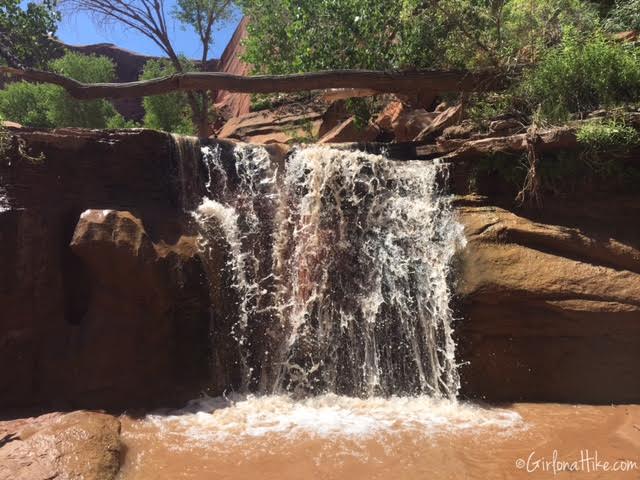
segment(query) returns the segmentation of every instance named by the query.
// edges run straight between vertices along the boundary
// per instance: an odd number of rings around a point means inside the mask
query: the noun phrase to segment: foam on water
[[[175,442],[176,447],[190,443],[213,445],[219,442],[229,443],[242,442],[248,439],[274,436],[285,439],[293,440],[302,436],[308,438],[332,439],[348,437],[361,440],[387,434],[408,433],[414,438],[447,435],[458,432],[479,433],[489,428],[504,433],[525,428],[519,413],[503,409],[484,408],[471,404],[422,396],[361,399],[330,394],[300,400],[295,400],[285,395],[261,396],[233,396],[229,398],[216,398],[206,397],[191,403],[185,408],[167,415],[147,415],[146,421],[152,423],[162,435],[180,436],[185,443]]]

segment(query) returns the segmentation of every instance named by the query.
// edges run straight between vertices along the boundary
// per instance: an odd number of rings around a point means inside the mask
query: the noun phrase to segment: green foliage
[[[495,119],[499,116],[508,113],[513,109],[514,98],[510,92],[501,92],[503,93],[473,94],[469,100],[469,105],[467,109],[467,113],[470,119],[478,129],[487,129],[490,121]]]
[[[52,87],[48,101],[48,116],[52,124],[56,126],[93,128],[106,128],[113,118],[119,116],[110,102],[104,99],[87,101],[81,101],[73,99],[63,89],[56,87]],[[52,71],[67,76],[84,83],[112,82],[115,78],[115,67],[112,61],[105,57],[84,55],[72,52],[68,52],[65,56],[52,62],[50,66]]]
[[[615,120],[609,120],[602,122],[590,122],[582,126],[577,133],[577,139],[579,143],[590,149],[600,152],[605,152],[619,150],[626,150],[635,146],[640,145],[640,133],[632,127]]]
[[[228,0],[177,0],[176,5],[172,13],[175,18],[183,24],[183,27],[190,26],[198,35],[206,48],[210,47],[213,40],[212,30],[215,24],[231,20],[234,16],[233,3]]]
[[[598,28],[599,20],[596,9],[588,2],[581,0],[505,0],[501,15],[502,26],[499,30],[500,37],[494,43],[500,50],[500,55],[506,59],[513,59],[513,63],[535,63],[547,48],[559,44],[568,30],[580,35],[589,35]]]
[[[539,64],[525,76],[518,90],[518,94],[528,102],[532,112],[538,108],[542,117],[551,121],[563,121],[568,119],[571,113],[581,114],[603,106],[608,106],[640,100],[640,52],[634,47],[613,42],[599,33],[586,40],[570,34],[565,36],[562,44],[549,50]]]
[[[142,100],[145,111],[144,126],[153,129],[182,134],[194,134],[194,127],[190,118],[190,112],[186,94],[181,92],[171,93],[172,94],[146,97]],[[162,60],[149,60],[145,65],[140,80],[147,80],[177,73],[175,69],[168,60],[160,59]]]
[[[541,196],[562,196],[572,192],[588,189],[592,190],[600,188],[609,189],[613,186],[627,192],[638,192],[640,181],[640,168],[637,163],[615,155],[589,154],[573,151],[559,151],[552,154],[547,154],[540,157],[536,168]],[[526,155],[510,155],[498,154],[493,156],[481,158],[475,163],[470,175],[469,187],[472,192],[486,194],[485,188],[495,189],[502,187],[513,194],[522,189],[526,181],[529,164]]]
[[[253,19],[248,25],[249,36],[246,42],[246,59],[259,72],[274,74],[343,68],[393,68],[398,53],[392,42],[402,21],[400,17],[402,2],[387,2],[379,0],[246,0],[241,2],[244,12]]]
[[[52,92],[56,87],[40,84],[33,84],[22,81],[13,83],[7,85],[4,89],[0,90],[0,114],[5,119],[17,122],[24,125],[39,128],[50,128],[54,126],[48,114],[49,110],[48,100]]]
[[[612,10],[610,11],[605,23],[606,29],[613,31],[622,31],[631,30],[640,31],[640,0],[617,0]]]
[[[475,68],[489,66],[506,66],[525,61],[534,61],[543,49],[560,41],[564,32],[570,27],[581,32],[593,31],[597,23],[597,12],[584,0],[455,0],[441,1],[407,0],[391,2],[383,0],[241,0],[245,13],[253,19],[248,28],[245,58],[259,72],[274,74],[344,68],[394,69],[421,68]]]
[[[24,6],[20,0],[0,0],[0,55],[6,63],[18,63],[35,68],[44,67],[55,54],[59,48],[49,37],[55,33],[60,16],[56,10],[54,0],[45,0],[41,3],[29,2]]]
[[[0,93],[0,113],[7,119],[29,126],[42,128],[65,127],[104,128],[119,125],[125,127],[127,123],[115,110],[112,104],[106,100],[80,101],[72,98],[62,88],[53,85],[35,84],[24,82],[17,82],[7,85]],[[86,83],[107,82],[112,81],[116,75],[113,63],[105,57],[88,56],[70,52],[63,57],[50,63],[51,70]]]

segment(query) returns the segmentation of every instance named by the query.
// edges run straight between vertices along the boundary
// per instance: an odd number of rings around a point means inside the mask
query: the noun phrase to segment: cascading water
[[[458,384],[451,327],[450,295],[447,280],[450,262],[459,243],[463,241],[461,228],[452,217],[449,197],[440,193],[438,177],[447,173],[444,166],[419,162],[397,162],[375,155],[315,147],[297,151],[289,161],[283,192],[288,219],[281,223],[277,234],[276,269],[279,287],[277,304],[286,335],[283,339],[279,370],[275,382],[276,390],[326,391],[363,396],[427,393],[434,396],[453,397],[457,392]]]
[[[5,211],[9,211],[11,208],[9,201],[7,197],[5,189],[1,186],[0,187],[0,213]]]
[[[452,214],[449,196],[443,194],[440,187],[446,179],[447,166],[417,161],[399,162],[376,155],[317,147],[296,150],[288,160],[285,173],[279,177],[267,151],[257,146],[239,146],[234,150],[235,165],[224,165],[218,148],[205,147],[202,155],[208,171],[207,196],[194,214],[202,230],[204,249],[214,231],[222,231],[229,248],[233,285],[239,299],[237,321],[231,331],[239,346],[245,388],[253,388],[265,393],[334,393],[361,396],[416,394],[454,398],[459,384],[456,368],[448,280],[452,256],[464,240],[461,227]]]
[[[271,233],[273,229],[270,219],[275,208],[277,197],[274,187],[277,172],[272,168],[270,156],[262,147],[239,146],[234,149],[234,164],[228,167],[223,164],[220,148],[215,146],[202,148],[203,161],[207,172],[206,188],[207,196],[193,214],[201,229],[202,248],[206,249],[211,247],[210,239],[221,231],[229,248],[229,265],[232,275],[233,287],[238,297],[237,320],[232,326],[231,334],[239,345],[243,389],[254,387],[259,373],[256,369],[267,361],[262,357],[259,339],[265,335],[264,328],[271,314],[270,302],[273,280],[270,253]]]

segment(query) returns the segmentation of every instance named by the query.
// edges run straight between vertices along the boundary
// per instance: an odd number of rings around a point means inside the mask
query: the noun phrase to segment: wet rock
[[[0,159],[0,182],[7,207],[0,210],[0,373],[0,408],[39,406],[57,408],[114,408],[176,404],[197,395],[208,378],[211,344],[208,334],[212,311],[208,285],[197,249],[195,234],[189,216],[182,211],[180,171],[176,151],[169,136],[147,131],[105,132],[84,130],[36,131],[26,129],[18,132],[34,152],[45,152],[45,160],[36,164],[18,156]]]
[[[32,418],[9,421],[0,421],[0,480],[63,480],[72,479],[95,480],[113,480],[118,472],[122,447],[120,441],[120,422],[112,416],[99,413],[79,411],[67,414],[54,413]]]

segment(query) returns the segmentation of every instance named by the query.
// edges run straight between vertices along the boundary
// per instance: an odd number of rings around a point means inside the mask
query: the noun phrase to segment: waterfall
[[[202,155],[199,138],[174,134],[170,134],[178,171],[176,177],[179,183],[177,190],[181,193],[178,201],[181,208],[185,211],[190,211],[194,209],[200,200],[201,195],[199,194],[200,188],[199,182],[200,178],[199,172],[200,160]]]
[[[299,395],[334,393],[364,397],[425,394],[440,398],[455,398],[459,385],[452,334],[449,281],[451,262],[456,250],[465,240],[452,212],[450,196],[443,193],[447,178],[447,165],[417,161],[399,162],[377,155],[318,147],[296,149],[280,175],[264,148],[244,145],[235,147],[233,162],[226,166],[218,147],[204,147],[202,156],[207,172],[207,195],[194,214],[201,230],[204,249],[214,231],[222,232],[230,253],[229,266],[238,300],[237,317],[231,332],[240,350],[243,387],[266,393],[288,392]]]

